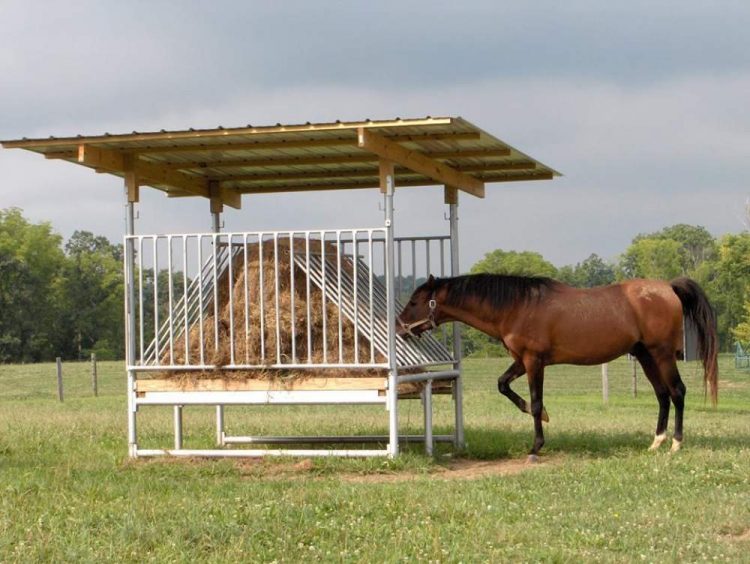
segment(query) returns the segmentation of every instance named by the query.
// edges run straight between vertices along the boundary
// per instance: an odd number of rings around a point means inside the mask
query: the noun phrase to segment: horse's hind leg
[[[686,392],[686,387],[681,379],[674,357],[669,360],[664,362],[662,369],[667,377],[667,385],[672,402],[675,408],[675,430],[672,443],[671,452],[675,452],[680,449],[683,438],[683,424],[684,404]]]
[[[633,352],[641,365],[646,376],[652,385],[659,404],[659,412],[654,440],[648,450],[654,450],[659,448],[666,438],[666,432],[668,423],[670,404],[670,394],[669,390],[662,380],[661,374],[659,366],[650,352],[645,349],[642,345],[638,345]]]
[[[520,411],[531,414],[531,411],[526,401],[519,395],[511,389],[510,384],[515,380],[526,372],[526,370],[522,362],[516,360],[506,371],[503,375],[498,378],[498,389],[500,393],[508,398],[513,404],[517,406]],[[545,408],[543,406],[542,411],[542,420],[548,422],[549,418]]]

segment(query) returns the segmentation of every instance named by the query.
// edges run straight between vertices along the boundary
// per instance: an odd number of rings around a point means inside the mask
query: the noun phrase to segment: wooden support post
[[[634,356],[632,359],[632,393],[634,398],[638,397],[637,396],[637,368],[636,359]]]
[[[608,404],[609,394],[608,365],[609,364],[605,363],[601,365],[602,381],[602,392],[603,402],[605,405]]]
[[[62,368],[62,364],[61,357],[57,357],[56,360],[57,379],[58,397],[60,402],[64,402],[63,381]]]
[[[91,356],[91,367],[92,387],[93,393],[95,397],[98,397],[98,385],[97,366],[96,353],[92,351]]]

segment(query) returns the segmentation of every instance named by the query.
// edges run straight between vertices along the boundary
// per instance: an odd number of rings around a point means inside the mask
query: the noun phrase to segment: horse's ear
[[[435,277],[431,274],[430,274],[426,284],[428,288],[433,288],[435,284]]]

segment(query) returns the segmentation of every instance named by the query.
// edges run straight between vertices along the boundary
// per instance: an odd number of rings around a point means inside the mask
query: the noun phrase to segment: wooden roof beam
[[[158,165],[175,170],[195,170],[209,168],[226,168],[284,166],[295,166],[358,163],[377,163],[379,156],[363,152],[355,154],[325,155],[310,157],[295,157],[281,158],[277,157],[261,158],[251,158],[216,160],[206,159],[181,162],[162,162]],[[446,151],[422,153],[430,158],[451,160],[466,158],[482,158],[505,157],[510,155],[510,150],[504,148],[494,149]]]
[[[98,171],[104,171],[125,174],[126,172],[135,174],[139,183],[165,186],[197,196],[211,197],[206,180],[188,175],[178,171],[169,170],[152,163],[145,162],[132,155],[125,155],[119,152],[83,144],[78,147],[78,163],[94,168]],[[222,201],[232,207],[239,208],[241,204],[241,196],[235,190],[225,189],[221,193]]]
[[[304,139],[289,141],[275,141],[235,142],[186,145],[142,147],[134,147],[131,151],[140,154],[156,154],[167,153],[232,151],[247,150],[262,150],[344,146],[357,146],[357,139],[354,135],[350,137],[325,138],[317,139]],[[389,140],[396,142],[425,142],[436,141],[447,142],[467,140],[478,140],[481,136],[476,132],[458,132],[452,133],[418,134],[411,135],[399,134],[388,136]]]
[[[355,177],[375,177],[378,173],[376,167],[364,168],[333,170],[317,170],[269,173],[214,175],[209,176],[211,180],[228,181],[277,181],[317,179]],[[519,161],[521,162],[497,163],[485,163],[470,165],[456,166],[455,169],[462,172],[506,171],[523,170],[534,170],[537,164],[532,161]],[[419,174],[407,168],[399,166],[395,168],[395,174]]]
[[[407,149],[397,143],[390,141],[384,137],[365,128],[358,128],[358,146],[375,154],[384,159],[388,160],[424,175],[440,183],[452,186],[480,198],[484,197],[484,182],[457,170],[420,152]]]

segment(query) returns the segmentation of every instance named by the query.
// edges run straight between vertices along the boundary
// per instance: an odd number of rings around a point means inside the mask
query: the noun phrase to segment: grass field
[[[496,379],[508,361],[495,359],[466,361],[465,406],[468,447],[461,467],[442,446],[436,459],[427,459],[416,445],[398,459],[277,461],[133,460],[126,459],[124,374],[120,363],[100,363],[100,397],[91,397],[88,365],[65,364],[65,403],[56,400],[55,367],[50,364],[0,367],[0,561],[161,561],[409,561],[474,562],[525,561],[750,561],[750,373],[734,371],[730,357],[722,359],[719,410],[703,405],[701,373],[695,364],[681,365],[688,390],[684,448],[671,456],[666,443],[659,452],[648,452],[656,419],[656,400],[644,377],[639,374],[637,399],[630,392],[631,365],[624,358],[610,365],[610,404],[602,405],[599,368],[559,367],[548,369],[545,381],[546,404],[550,417],[541,464],[529,467],[522,463],[532,439],[532,421],[496,392]],[[382,408],[228,408],[229,433],[303,433],[386,432],[386,416]],[[171,409],[143,408],[140,445],[159,447],[171,445]],[[213,411],[205,408],[185,408],[186,447],[213,445]],[[419,401],[401,402],[400,413],[404,426],[418,432],[421,415]],[[450,431],[449,398],[438,398],[435,419],[441,433]],[[513,386],[528,395],[522,378]]]

